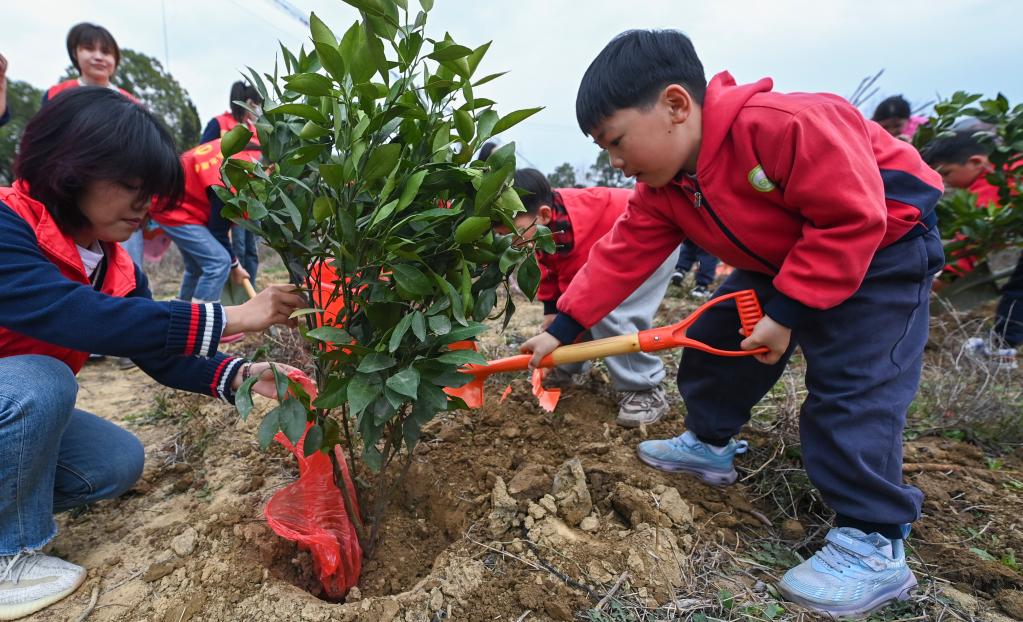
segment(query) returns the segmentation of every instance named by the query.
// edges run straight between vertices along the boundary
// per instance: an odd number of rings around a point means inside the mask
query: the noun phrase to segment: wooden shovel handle
[[[250,299],[255,297],[257,294],[250,280],[247,278],[243,280],[242,285],[247,295]]]
[[[616,336],[559,347],[551,353],[550,358],[554,365],[559,365],[573,363],[611,356],[640,352],[640,344],[637,332],[632,334]]]

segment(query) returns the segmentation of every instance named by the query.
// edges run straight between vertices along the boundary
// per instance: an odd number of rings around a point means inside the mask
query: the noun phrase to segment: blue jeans
[[[143,470],[144,448],[135,436],[110,422],[75,408],[78,386],[74,375],[64,362],[38,354],[0,358],[0,512],[0,556],[12,555],[24,550],[38,550],[56,535],[54,513],[122,494],[131,488]]]
[[[166,233],[177,245],[183,257],[185,268],[178,298],[185,301],[198,300],[205,302],[218,302],[229,276],[231,262],[229,253],[204,225],[189,224],[178,226],[167,226],[163,228]]]
[[[258,236],[240,226],[234,225],[231,231],[233,252],[243,268],[249,273],[251,282],[255,285],[256,279],[256,274],[259,266],[258,247]]]
[[[707,287],[713,282],[716,275],[716,270],[719,260],[714,256],[702,249],[690,240],[686,240],[681,247],[679,256],[676,265],[675,271],[684,274],[688,273],[694,264],[698,263],[698,268],[695,277],[695,285]]]

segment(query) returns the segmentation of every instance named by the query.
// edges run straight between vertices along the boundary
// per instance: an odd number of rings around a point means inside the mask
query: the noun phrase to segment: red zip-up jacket
[[[588,259],[591,250],[596,242],[611,230],[614,223],[625,211],[632,189],[594,187],[581,189],[559,189],[554,191],[556,205],[552,206],[555,215],[549,225],[556,248],[555,253],[536,252],[542,276],[536,298],[544,303],[544,313],[556,313],[556,302]]]
[[[664,188],[654,188],[638,183],[625,214],[592,250],[588,261],[559,300],[559,315],[548,331],[564,343],[573,341],[579,332],[600,320],[630,294],[687,238],[734,267],[771,275],[778,294],[767,305],[764,312],[783,325],[794,326],[804,308],[827,309],[842,303],[858,289],[877,250],[909,235],[917,235],[934,226],[934,206],[941,194],[941,179],[908,143],[895,139],[842,98],[828,94],[772,92],[771,78],[740,86],[725,71],[710,80],[702,109],[702,138],[695,177],[682,174]]]

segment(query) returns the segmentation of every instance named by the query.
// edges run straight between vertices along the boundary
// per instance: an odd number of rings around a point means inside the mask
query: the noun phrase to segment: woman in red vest
[[[136,103],[136,98],[129,92],[114,85],[111,80],[120,62],[120,50],[114,38],[108,30],[98,25],[84,22],[76,25],[69,31],[66,42],[67,51],[73,66],[79,73],[79,77],[63,81],[51,87],[43,94],[43,104],[54,98],[57,94],[79,86],[99,86],[114,90]]]
[[[90,352],[129,357],[146,373],[167,386],[213,396],[231,402],[244,377],[258,376],[254,391],[271,398],[277,394],[269,363],[254,363],[216,351],[223,332],[261,331],[273,324],[288,324],[291,312],[305,304],[292,285],[272,285],[242,306],[152,301],[146,277],[120,246],[140,225],[155,197],[171,202],[182,194],[183,176],[172,138],[148,111],[107,88],[82,87],[57,96],[28,123],[20,145],[14,187],[0,188],[0,537],[0,619],[8,620],[31,614],[74,592],[85,579],[86,569],[39,551],[57,534],[53,513],[117,496],[131,488],[143,469],[144,453],[140,441],[109,421],[75,408],[78,386],[75,376]]]

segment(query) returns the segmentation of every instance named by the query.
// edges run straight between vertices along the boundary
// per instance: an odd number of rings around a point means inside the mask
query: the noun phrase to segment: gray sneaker
[[[14,620],[36,612],[53,604],[71,594],[85,581],[87,573],[84,568],[57,558],[37,552],[26,552],[11,556],[0,556],[0,620]]]
[[[629,391],[623,392],[620,402],[620,410],[615,422],[619,425],[628,428],[636,428],[642,424],[649,425],[661,420],[670,410],[670,406],[663,388],[659,386],[643,391]]]

